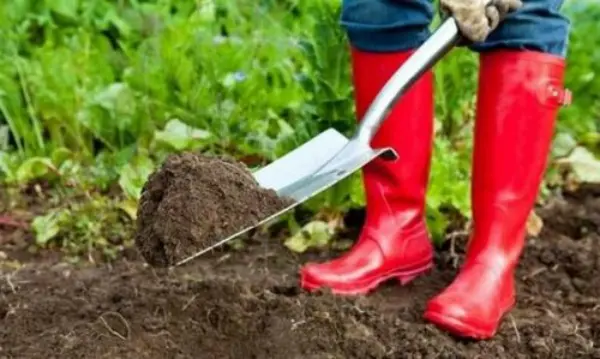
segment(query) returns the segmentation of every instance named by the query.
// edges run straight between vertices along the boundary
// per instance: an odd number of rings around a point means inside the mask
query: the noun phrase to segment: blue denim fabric
[[[426,40],[430,33],[429,27],[435,11],[432,0],[343,0],[342,9],[341,24],[347,32],[350,43],[357,48],[365,51],[380,52],[402,51],[416,48]],[[565,0],[523,0],[523,7],[507,16],[497,29],[490,34],[484,43],[473,45],[472,49],[479,52],[497,49],[524,49],[545,52],[564,57],[566,53],[570,21],[559,12]]]

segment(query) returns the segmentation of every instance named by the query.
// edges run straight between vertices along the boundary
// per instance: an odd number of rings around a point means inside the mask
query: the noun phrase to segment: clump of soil
[[[228,158],[208,156],[195,153],[184,153],[169,156],[163,166],[150,176],[143,189],[138,211],[138,221],[135,242],[142,255],[149,264],[156,267],[169,266],[229,236],[246,227],[257,223],[293,202],[289,199],[279,197],[275,191],[261,188],[245,165]]]

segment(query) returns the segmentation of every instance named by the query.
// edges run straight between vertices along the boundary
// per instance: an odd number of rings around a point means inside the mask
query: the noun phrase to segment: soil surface
[[[138,211],[138,220],[135,242],[140,252],[149,264],[158,267],[170,266],[202,250],[235,233],[264,219],[291,204],[291,200],[279,198],[274,191],[261,188],[245,165],[227,158],[206,156],[195,153],[183,153],[169,156],[163,166],[150,176],[143,189]]]
[[[16,269],[5,268],[0,274],[0,358],[234,358],[301,359],[353,358],[600,358],[600,189],[593,188],[554,200],[539,211],[546,223],[539,238],[530,239],[518,269],[518,305],[505,319],[497,336],[491,340],[478,342],[457,340],[422,320],[422,314],[426,301],[447,285],[457,272],[447,249],[438,251],[436,270],[403,288],[391,282],[367,297],[342,298],[324,294],[310,295],[297,287],[297,270],[306,260],[338,255],[334,253],[295,255],[284,248],[279,239],[254,240],[243,250],[213,252],[175,269],[151,268],[140,258],[124,259],[110,265],[79,267],[45,260],[31,261]]]

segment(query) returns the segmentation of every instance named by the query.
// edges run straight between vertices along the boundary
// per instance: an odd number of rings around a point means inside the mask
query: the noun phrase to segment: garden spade
[[[328,129],[272,163],[254,172],[253,175],[261,187],[274,190],[279,196],[291,198],[294,202],[290,205],[257,223],[242,230],[180,261],[175,265],[181,265],[251,230],[268,222],[334,185],[377,158],[393,161],[401,159],[391,147],[372,148],[370,142],[397,100],[428,70],[457,44],[461,39],[457,24],[451,16],[443,22],[428,39],[392,76],[376,97],[366,112],[355,133],[350,139],[332,128]]]

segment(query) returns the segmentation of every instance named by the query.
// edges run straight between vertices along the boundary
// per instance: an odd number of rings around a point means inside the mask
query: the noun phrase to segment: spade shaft
[[[354,138],[369,144],[382,123],[402,95],[427,71],[455,46],[460,39],[460,36],[457,25],[453,18],[448,18],[432,35],[422,46],[418,48],[396,72],[391,77],[380,91],[364,115]]]

